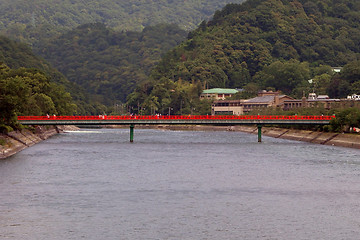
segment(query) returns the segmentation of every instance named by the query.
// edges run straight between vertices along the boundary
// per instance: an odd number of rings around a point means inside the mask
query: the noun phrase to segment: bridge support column
[[[134,125],[130,125],[130,142],[132,143],[133,142],[134,134]]]
[[[258,130],[258,142],[261,142],[262,141],[261,137],[262,139],[262,134],[261,129],[262,131],[262,125],[258,124],[257,126]]]

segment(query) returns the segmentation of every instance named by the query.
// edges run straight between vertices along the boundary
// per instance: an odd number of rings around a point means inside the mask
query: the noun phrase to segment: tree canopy
[[[83,87],[91,95],[93,100],[99,101],[105,104],[110,105],[117,101],[124,102],[128,94],[132,92],[136,85],[141,82],[146,80],[151,68],[155,66],[160,60],[162,55],[178,44],[186,38],[187,33],[175,25],[167,24],[162,24],[150,27],[146,27],[142,32],[135,32],[131,31],[123,32],[118,32],[111,29],[100,23],[86,24],[79,27],[44,44],[41,49],[37,49],[38,53],[51,63],[71,81]]]
[[[85,1],[81,0],[34,0],[30,1],[26,0],[0,0],[0,33],[4,34],[20,41],[35,44],[43,42],[42,40],[59,34],[72,29],[80,25],[97,22],[104,23],[105,25],[118,31],[142,31],[145,27],[164,23],[175,24],[186,30],[195,29],[199,23],[205,19],[209,19],[215,10],[220,9],[228,3],[232,2],[239,3],[244,0],[188,0],[184,1],[164,0],[89,0]]]
[[[60,89],[64,88],[66,92],[70,92],[72,100],[68,103],[71,104],[73,100],[77,104],[76,113],[79,114],[93,114],[102,113],[105,107],[97,102],[91,102],[88,95],[80,86],[73,82],[71,82],[62,74],[50,65],[50,64],[40,57],[36,56],[28,46],[22,43],[18,43],[3,36],[0,36],[0,63],[4,64],[13,70],[22,68],[35,70],[41,72],[51,84],[55,84],[59,86],[59,90]]]
[[[72,115],[76,110],[76,106],[72,101],[70,94],[66,92],[63,86],[50,81],[50,78],[48,77],[42,72],[36,69],[24,68],[12,69],[3,63],[0,63],[0,124],[16,127],[16,116],[21,115],[44,115],[49,114]]]

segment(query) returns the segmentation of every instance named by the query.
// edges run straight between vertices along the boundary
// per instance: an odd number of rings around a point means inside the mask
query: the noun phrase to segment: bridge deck
[[[173,125],[205,125],[203,124],[212,125],[248,125],[252,124],[263,125],[276,125],[280,124],[285,125],[327,125],[334,116],[266,116],[262,115],[220,116],[196,115],[186,116],[176,116],[178,115],[170,116],[105,116],[99,115],[101,116],[19,116],[18,119],[19,123],[26,125],[160,125],[164,124]]]

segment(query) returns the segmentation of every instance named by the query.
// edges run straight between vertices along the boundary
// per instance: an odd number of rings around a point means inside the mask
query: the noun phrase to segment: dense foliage
[[[66,115],[73,114],[76,109],[76,105],[72,103],[71,95],[60,85],[50,81],[50,78],[40,71],[36,69],[24,68],[12,69],[1,62],[0,67],[0,125],[2,126],[6,125],[16,127],[16,115],[38,115],[55,114]]]
[[[92,99],[110,105],[117,101],[125,101],[127,95],[132,92],[137,83],[144,81],[147,77],[151,68],[155,66],[160,60],[163,54],[178,44],[186,38],[186,32],[175,25],[169,25],[163,24],[145,28],[142,32],[117,32],[108,28],[102,23],[83,25],[43,45],[39,52],[42,56],[50,62],[70,80],[84,87],[93,97]]]
[[[152,73],[151,78],[147,84],[147,92],[140,88],[130,97],[131,103],[139,102],[145,104],[148,100],[158,96],[157,89],[165,82],[176,82],[180,80],[187,83],[197,83],[205,87],[217,87],[246,88],[249,83],[254,84],[261,88],[273,88],[295,97],[300,97],[304,94],[314,90],[318,93],[329,94],[333,97],[342,97],[359,90],[359,79],[357,74],[359,70],[360,48],[360,5],[358,0],[343,0],[339,1],[331,0],[298,0],[294,1],[284,0],[249,0],[242,4],[229,4],[222,10],[216,12],[212,20],[208,22],[202,22],[198,28],[189,34],[188,40],[167,54]],[[347,65],[341,75],[334,75],[330,67]],[[168,101],[160,96],[157,100],[162,107],[167,108]],[[167,93],[161,96],[168,96],[170,88]]]
[[[207,19],[212,15],[214,11],[221,8],[230,2],[240,3],[244,0],[188,0],[184,1],[166,0],[100,0],[34,0],[0,0],[0,32],[21,41],[31,43],[38,43],[38,40],[46,39],[61,32],[72,29],[80,25],[89,23],[100,22],[118,31],[142,31],[146,26],[155,25],[161,23],[170,23],[179,25],[184,30],[194,29],[202,20]]]
[[[355,127],[359,128],[360,124],[360,110],[358,105],[357,107],[349,108],[339,111],[337,111],[336,118],[331,121],[330,124],[330,129],[328,130],[339,132],[352,132],[352,129]]]
[[[49,75],[53,76],[53,80],[59,82],[63,83],[67,83],[66,79],[56,70],[47,63],[40,58],[34,55],[31,49],[26,44],[20,43],[13,41],[6,37],[0,35],[0,62],[3,62],[11,68],[18,68],[22,67],[39,69],[45,72]]]
[[[88,95],[76,84],[66,79],[63,75],[44,60],[42,58],[35,56],[31,49],[27,45],[13,41],[3,36],[0,36],[0,63],[5,63],[10,69],[26,68],[37,69],[44,73],[48,77],[50,81],[58,84],[65,87],[66,91],[71,93],[72,97],[78,106],[76,112],[78,114],[92,113],[95,114],[104,112],[105,107],[100,104],[96,102],[90,102]]]
[[[55,4],[43,12],[45,17],[41,18],[37,10],[46,7],[49,2],[37,0],[28,8],[31,14],[11,17],[25,17],[27,21],[13,23],[2,21],[3,30],[12,31],[12,36],[27,34],[26,39],[40,37],[44,40],[43,44],[35,46],[37,51],[63,72],[71,81],[89,89],[93,102],[99,101],[108,105],[121,102],[127,97],[128,101],[127,109],[135,113],[169,113],[173,114],[202,112],[210,113],[209,103],[199,101],[198,97],[202,89],[215,87],[243,88],[247,90],[237,97],[253,96],[258,89],[280,90],[284,93],[296,97],[314,91],[319,94],[328,94],[332,97],[345,97],[349,94],[360,93],[359,73],[360,69],[360,7],[357,0],[249,0],[242,4],[229,4],[222,10],[215,13],[212,20],[202,22],[199,27],[188,35],[188,39],[166,54],[158,64],[160,56],[183,39],[185,33],[173,25],[160,25],[153,27],[141,26],[142,32],[118,31],[117,25],[97,23],[86,24],[49,41],[50,31],[58,32],[57,28],[47,27],[59,20],[67,29],[80,23],[69,18],[55,18],[49,21],[48,17],[57,15],[50,11],[53,7],[70,6],[76,10],[82,3],[75,1],[64,1],[60,4]],[[10,8],[20,3],[30,4],[19,0],[0,2],[1,9],[13,9],[4,13],[2,17],[7,18],[18,9]],[[90,114],[105,110],[100,104],[95,106],[82,108],[77,113],[86,112]],[[340,74],[335,74],[329,66],[345,66]],[[80,93],[75,95],[77,102],[85,102],[88,98]],[[87,22],[106,22],[102,19],[88,17]],[[149,4],[144,2],[126,1],[134,5],[143,6]],[[67,81],[63,76],[49,74],[59,81]],[[166,4],[179,4],[179,2],[167,1]],[[183,5],[192,4],[196,1],[186,1]],[[156,65],[148,79],[149,70]],[[76,85],[70,86],[66,89],[77,89]],[[16,28],[9,27],[13,24],[22,27]],[[36,28],[40,36],[33,35]],[[155,7],[157,3],[152,1],[151,7]],[[114,31],[105,25],[114,26]],[[67,13],[75,15],[75,10]],[[116,6],[112,6],[112,10],[117,10]],[[136,90],[128,95],[137,85]],[[87,104],[77,104],[83,107]]]
[[[17,115],[34,115],[57,114],[73,114],[77,109],[69,93],[65,91],[64,85],[69,87],[73,85],[69,82],[57,71],[44,61],[34,55],[28,46],[12,41],[5,37],[0,36],[0,130],[9,129],[4,126],[10,126],[17,129],[16,118]]]

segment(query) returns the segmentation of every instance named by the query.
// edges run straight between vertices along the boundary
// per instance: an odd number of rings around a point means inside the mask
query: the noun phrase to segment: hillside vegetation
[[[12,41],[5,37],[0,36],[0,131],[9,130],[4,126],[9,126],[15,128],[19,127],[16,122],[16,115],[35,115],[58,114],[66,115],[75,113],[78,109],[70,94],[66,91],[64,86],[73,86],[70,82],[43,60],[33,54],[31,50],[28,46]]]
[[[169,107],[174,108],[174,112],[178,112],[185,107],[188,112],[196,107],[195,93],[191,99],[188,95],[192,91],[184,91],[187,85],[194,87],[218,87],[245,88],[247,92],[254,93],[259,89],[269,88],[275,90],[279,90],[296,98],[315,89],[318,94],[328,94],[332,97],[343,97],[351,93],[360,93],[360,5],[358,0],[294,0],[250,0],[242,4],[229,4],[222,10],[216,12],[212,20],[207,22],[202,22],[198,28],[189,34],[188,40],[168,53],[158,65],[152,73],[149,81],[139,86],[128,98],[128,103],[136,106],[139,101],[145,109],[155,108],[159,111],[165,111]],[[345,66],[341,75],[334,75],[330,67]],[[308,79],[313,79],[313,84],[308,83]]]
[[[10,114],[15,117],[15,114],[33,114],[35,115],[47,113],[60,114],[71,114],[75,113],[80,114],[91,113],[95,113],[103,111],[104,107],[97,103],[89,103],[89,99],[82,89],[77,85],[69,81],[59,72],[43,59],[34,55],[32,51],[27,45],[13,41],[0,35],[0,98],[1,102],[0,111],[1,115],[0,120],[11,119],[3,116]],[[47,106],[39,104],[43,99]]]
[[[16,116],[21,115],[37,115],[56,114],[67,115],[75,113],[76,109],[76,105],[72,103],[71,95],[60,85],[50,81],[50,78],[40,71],[35,69],[24,68],[12,69],[1,62],[0,67],[0,132],[7,131],[12,128],[8,128],[5,126],[9,126],[13,128],[18,128]]]
[[[70,81],[80,85],[92,96],[92,100],[100,101],[105,104],[110,105],[117,101],[125,102],[127,95],[132,92],[137,84],[146,80],[150,71],[160,60],[162,55],[186,39],[187,33],[175,25],[163,24],[145,28],[142,32],[135,32],[131,31],[123,32],[118,32],[111,29],[100,23],[82,25],[71,31],[53,40],[46,43],[36,51],[40,54],[68,78]]]
[[[79,0],[0,0],[0,32],[18,40],[25,42],[37,43],[39,39],[47,39],[49,36],[72,29],[83,24],[99,22],[118,31],[141,31],[147,26],[163,23],[177,24],[184,30],[194,29],[202,20],[207,19],[212,15],[215,10],[220,9],[228,3],[239,3],[243,0],[182,0],[180,1],[170,0],[86,0],[88,1]]]
[[[0,62],[5,63],[11,68],[15,69],[22,67],[31,68],[35,68],[43,71],[50,75],[54,76],[55,81],[66,83],[65,79],[58,71],[53,68],[41,58],[33,54],[32,50],[26,44],[20,43],[13,41],[6,37],[0,35]]]

